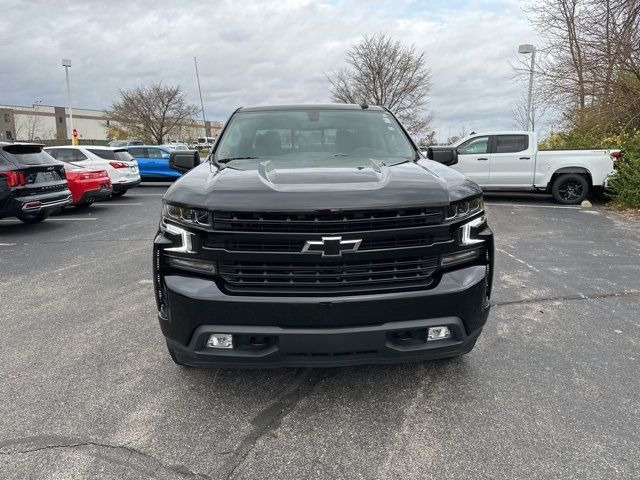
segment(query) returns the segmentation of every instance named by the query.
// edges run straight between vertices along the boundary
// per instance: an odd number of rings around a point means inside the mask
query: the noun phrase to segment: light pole
[[[527,104],[527,115],[526,130],[533,130],[532,106],[533,86],[534,73],[535,63],[535,57],[536,49],[534,45],[528,44],[519,45],[518,53],[523,54],[531,54],[530,74],[529,81]]]
[[[67,94],[69,113],[71,132],[75,131],[74,130],[73,121],[73,117],[71,104],[71,100],[69,80],[69,75],[68,70],[71,66],[71,59],[62,59],[62,65],[65,69],[66,78]],[[76,143],[75,138],[72,133],[72,145]]]
[[[197,61],[196,57],[194,55],[194,60],[196,73],[200,99],[202,112],[203,120],[203,125],[205,133],[205,143],[208,143],[206,125],[205,111],[204,110],[202,96],[199,77]]]

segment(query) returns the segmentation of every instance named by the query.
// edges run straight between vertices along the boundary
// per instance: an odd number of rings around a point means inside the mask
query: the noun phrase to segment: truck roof
[[[326,104],[302,104],[280,105],[264,106],[242,107],[238,109],[238,112],[264,111],[299,110],[311,110],[315,109],[330,110],[364,110],[363,106],[356,104],[347,104],[330,103]],[[373,110],[382,111],[385,109],[379,106],[370,105],[365,108],[368,110]]]

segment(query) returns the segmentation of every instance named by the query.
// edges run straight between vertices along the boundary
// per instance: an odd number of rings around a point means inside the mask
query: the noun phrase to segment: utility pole
[[[71,99],[69,79],[69,75],[68,70],[71,66],[71,59],[62,59],[62,65],[65,69],[66,78],[67,96],[69,112],[70,124],[72,135],[72,144],[76,145],[76,139],[73,135],[74,128],[73,121],[73,116],[72,112]]]
[[[197,80],[201,105],[202,114],[203,120],[203,125],[205,134],[204,136],[206,141],[207,138],[206,121],[201,90],[199,75],[198,68],[197,59],[194,55],[194,60]]]

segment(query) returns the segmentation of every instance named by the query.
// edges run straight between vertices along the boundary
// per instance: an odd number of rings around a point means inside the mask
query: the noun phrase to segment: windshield
[[[234,159],[296,158],[338,157],[342,156],[374,158],[394,157],[394,162],[414,159],[415,153],[406,136],[392,115],[384,111],[316,109],[308,110],[292,110],[240,112],[234,115],[225,130],[215,154],[215,159],[219,161]]]

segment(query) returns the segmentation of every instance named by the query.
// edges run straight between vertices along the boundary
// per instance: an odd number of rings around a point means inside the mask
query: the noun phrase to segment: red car
[[[65,166],[66,177],[68,182],[68,187],[72,194],[72,205],[80,208],[89,206],[94,202],[111,196],[112,192],[112,185],[108,174],[105,170],[91,169],[68,163]]]

